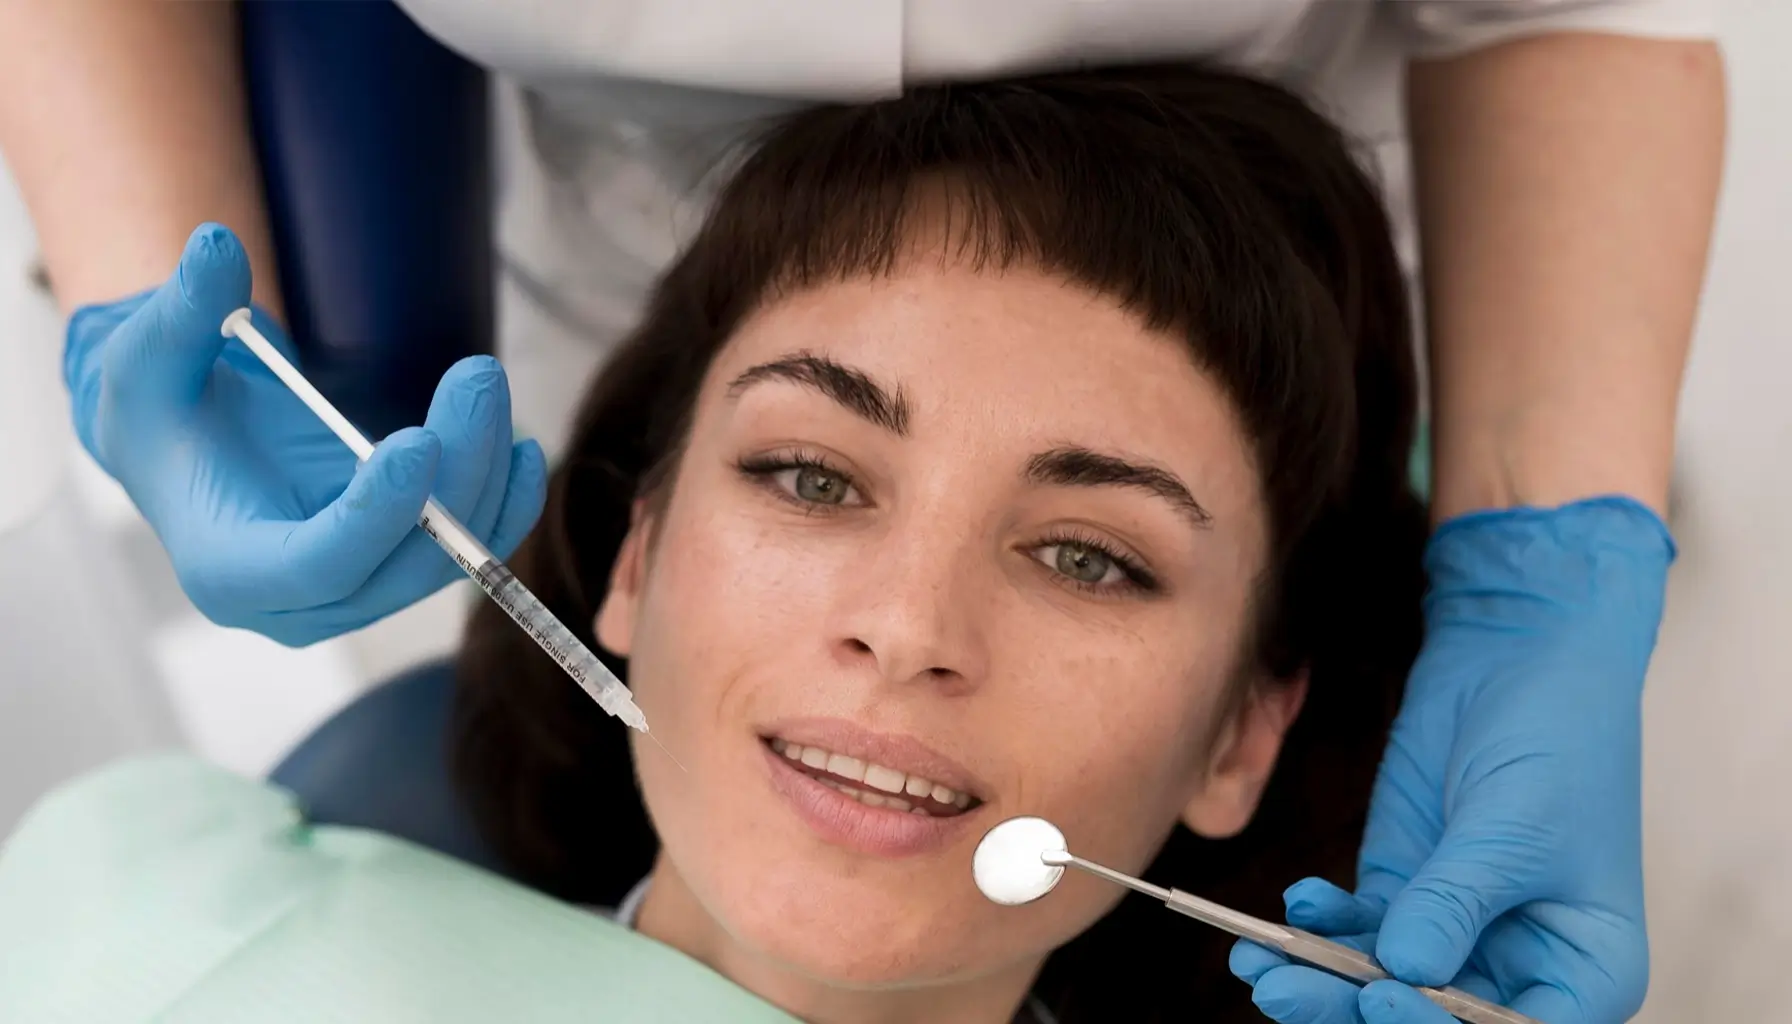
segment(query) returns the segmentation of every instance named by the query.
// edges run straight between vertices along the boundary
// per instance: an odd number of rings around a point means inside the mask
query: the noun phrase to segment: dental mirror
[[[1067,865],[1162,901],[1167,908],[1279,952],[1294,960],[1364,985],[1390,976],[1368,953],[1324,937],[1254,917],[1176,889],[1166,889],[1069,853],[1065,835],[1052,823],[1036,817],[1019,817],[1000,822],[986,833],[973,854],[973,879],[984,896],[997,904],[1015,906],[1035,901],[1055,889]],[[1415,990],[1461,1021],[1471,1024],[1542,1024],[1532,1018],[1459,989],[1419,987]]]
[[[998,904],[1016,906],[1036,900],[1053,890],[1064,874],[1064,864],[1048,864],[1046,854],[1065,854],[1068,848],[1066,838],[1056,826],[1039,817],[1016,817],[999,823],[987,832],[974,852],[972,869],[975,884],[988,899]]]

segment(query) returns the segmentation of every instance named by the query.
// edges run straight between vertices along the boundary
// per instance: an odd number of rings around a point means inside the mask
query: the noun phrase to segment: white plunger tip
[[[1036,900],[1053,890],[1064,874],[1064,863],[1051,864],[1046,857],[1067,852],[1067,843],[1061,831],[1049,822],[1037,817],[1016,817],[997,824],[981,840],[973,856],[973,878],[980,891],[991,901],[1001,905],[1016,906]]]
[[[252,312],[250,308],[244,307],[234,311],[225,318],[221,325],[221,333],[228,338],[237,336],[240,325],[251,322]]]

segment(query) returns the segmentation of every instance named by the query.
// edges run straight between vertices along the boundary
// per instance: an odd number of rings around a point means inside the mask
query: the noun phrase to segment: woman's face
[[[1266,547],[1266,517],[1253,460],[1231,404],[1176,337],[1150,331],[1112,301],[1038,271],[975,272],[928,256],[883,279],[832,283],[774,301],[744,324],[709,369],[669,496],[640,507],[597,624],[602,644],[629,659],[630,680],[660,739],[689,773],[646,745],[635,750],[644,797],[664,846],[661,862],[730,943],[798,975],[852,987],[924,986],[1029,967],[1103,915],[1119,891],[1076,876],[1034,905],[1008,909],[983,900],[971,881],[972,852],[986,830],[1012,815],[1040,815],[1058,824],[1076,852],[1126,871],[1142,870],[1180,819],[1203,834],[1228,835],[1248,821],[1302,687],[1254,681],[1242,657]]]

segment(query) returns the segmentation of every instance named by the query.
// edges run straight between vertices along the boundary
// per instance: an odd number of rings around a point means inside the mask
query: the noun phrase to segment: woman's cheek
[[[660,545],[660,556],[649,569],[641,627],[648,631],[637,646],[650,660],[641,664],[644,686],[665,680],[684,692],[683,705],[713,707],[719,715],[743,710],[736,706],[722,691],[741,679],[762,681],[788,670],[794,651],[812,647],[832,596],[829,581],[848,561],[818,543],[793,543],[787,532],[767,528],[759,516],[736,514],[705,514],[669,518]]]
[[[1052,751],[1044,760],[1034,756],[1040,809],[1020,811],[1054,816],[1075,847],[1104,862],[1138,871],[1147,865],[1199,786],[1205,760],[1201,749],[1220,701],[1218,688],[1203,678],[1135,665],[1115,676],[1059,692],[1059,705],[1022,730],[1031,734],[1019,750]]]
[[[851,560],[851,539],[825,522],[790,522],[790,511],[751,508],[709,512],[696,519],[678,546],[683,564],[680,573],[716,595],[729,595],[736,600],[805,601],[821,595],[842,564]]]

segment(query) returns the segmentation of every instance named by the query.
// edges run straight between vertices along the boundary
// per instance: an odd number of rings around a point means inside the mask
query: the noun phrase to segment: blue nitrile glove
[[[1253,985],[1253,1001],[1264,1014],[1277,1021],[1305,1024],[1455,1024],[1455,1019],[1410,987],[1397,981],[1384,981],[1362,986],[1305,966],[1291,966],[1288,958],[1243,939],[1232,948],[1229,965],[1235,975]],[[1289,923],[1315,933],[1329,936],[1361,951],[1372,952],[1385,905],[1344,891],[1320,879],[1305,879],[1289,889],[1284,896]],[[1498,1002],[1502,993],[1480,984],[1478,979],[1464,978],[1460,987]]]
[[[252,629],[285,644],[298,646],[357,629],[422,599],[459,576],[454,563],[414,525],[431,493],[501,558],[511,552],[539,516],[545,493],[545,460],[533,440],[512,445],[508,381],[496,360],[478,356],[455,363],[438,386],[424,427],[403,429],[382,440],[364,465],[238,341],[220,335],[225,315],[250,303],[251,279],[246,253],[229,229],[208,223],[191,235],[175,275],[159,288],[118,302],[79,309],[69,323],[64,366],[77,432],[88,452],[122,484],[166,547],[184,590],[200,610],[216,623]],[[292,350],[279,326],[257,309],[253,322],[291,358]]]
[[[1411,984],[1458,986],[1552,1024],[1616,1024],[1636,1013],[1649,975],[1641,866],[1640,705],[1643,682],[1661,618],[1667,571],[1676,551],[1665,524],[1649,509],[1627,498],[1601,498],[1549,510],[1527,509],[1470,514],[1442,525],[1427,550],[1426,636],[1376,784],[1360,862],[1359,900],[1310,879],[1287,893],[1289,923],[1323,934],[1360,935],[1391,974]],[[1243,943],[1234,953],[1233,971],[1254,985],[1257,1005],[1277,1021],[1425,1024],[1450,1020],[1402,984],[1382,983],[1363,990]]]

